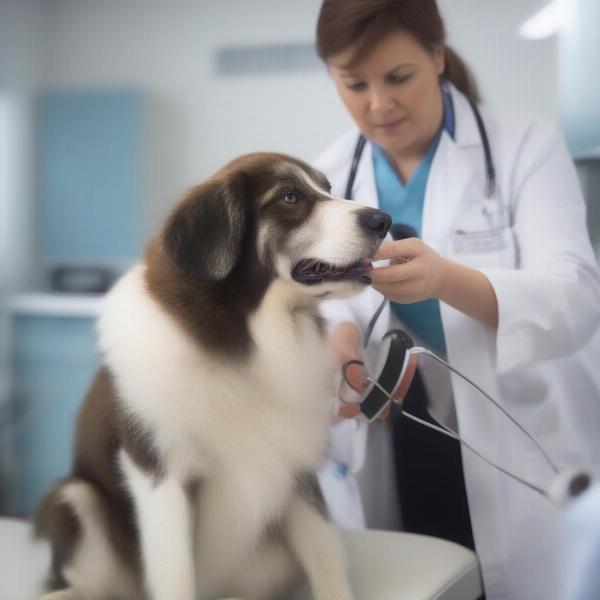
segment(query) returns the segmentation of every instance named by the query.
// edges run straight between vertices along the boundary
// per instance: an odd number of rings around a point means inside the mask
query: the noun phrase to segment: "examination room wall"
[[[350,124],[324,69],[318,65],[288,74],[267,72],[254,76],[223,76],[215,71],[215,54],[219,49],[234,46],[312,42],[320,1],[242,0],[201,1],[129,0],[125,1],[55,0],[47,3],[45,23],[48,46],[41,84],[46,86],[137,85],[147,91],[150,99],[150,174],[145,228],[150,231],[184,187],[207,176],[227,160],[240,153],[260,149],[286,151],[308,160]],[[554,117],[557,111],[557,81],[556,39],[528,42],[517,37],[518,25],[544,3],[539,0],[501,0],[475,3],[469,0],[443,0],[439,3],[448,23],[450,42],[465,55],[477,75],[484,97],[494,108],[531,111]]]

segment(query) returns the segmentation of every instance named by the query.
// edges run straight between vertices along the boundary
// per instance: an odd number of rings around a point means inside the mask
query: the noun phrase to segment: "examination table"
[[[348,552],[350,575],[356,600],[476,600],[483,593],[477,559],[473,552],[456,544],[433,538],[418,535],[393,532],[346,530],[341,533]],[[0,518],[0,600],[39,600],[38,585],[44,578],[49,560],[48,549],[45,544],[32,542],[30,525],[24,521]],[[293,600],[309,600],[310,594],[298,593]]]

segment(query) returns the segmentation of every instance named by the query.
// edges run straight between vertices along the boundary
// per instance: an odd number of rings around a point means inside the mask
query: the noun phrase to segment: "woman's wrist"
[[[490,281],[481,271],[458,263],[446,258],[442,258],[442,266],[437,288],[437,298],[467,315],[481,322],[496,331],[498,327],[498,306],[496,294]]]
[[[451,281],[453,270],[455,263],[449,259],[440,256],[441,264],[440,273],[437,284],[437,288],[435,291],[435,298],[448,303],[446,299],[451,292]]]

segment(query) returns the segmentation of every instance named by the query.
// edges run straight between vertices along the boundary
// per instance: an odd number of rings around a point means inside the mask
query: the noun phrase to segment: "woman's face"
[[[365,136],[379,145],[388,153],[398,158],[420,156],[425,153],[441,125],[443,114],[443,107],[439,78],[444,69],[444,55],[442,46],[431,52],[425,49],[411,34],[399,31],[386,35],[363,59],[350,69],[347,66],[356,48],[351,47],[333,56],[327,63],[340,96],[350,114]]]

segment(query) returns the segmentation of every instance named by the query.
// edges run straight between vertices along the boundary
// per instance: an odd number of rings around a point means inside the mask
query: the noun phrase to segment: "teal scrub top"
[[[446,85],[442,84],[442,92],[444,108],[444,117],[443,124],[422,161],[406,184],[403,183],[383,150],[372,142],[373,167],[380,209],[390,214],[394,223],[403,223],[411,226],[421,235],[424,202],[428,178],[435,153],[444,129],[454,138],[455,126],[454,111],[450,92]],[[406,326],[423,340],[432,350],[445,356],[446,348],[440,311],[439,300],[432,299],[410,304],[391,303],[392,309],[396,315]]]

